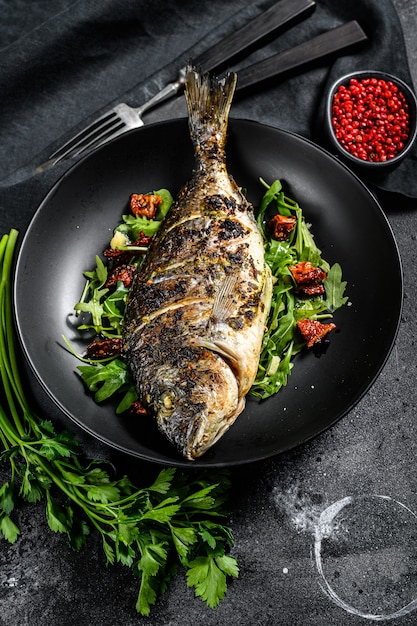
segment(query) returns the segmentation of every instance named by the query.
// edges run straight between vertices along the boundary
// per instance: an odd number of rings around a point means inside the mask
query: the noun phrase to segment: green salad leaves
[[[305,348],[306,343],[296,323],[302,319],[322,320],[331,318],[333,313],[347,302],[347,298],[344,294],[346,282],[342,281],[342,271],[339,263],[330,267],[315,242],[309,226],[306,222],[301,208],[296,202],[285,195],[280,181],[276,180],[270,187],[262,180],[267,190],[263,197],[257,218],[258,225],[264,237],[265,259],[271,270],[274,281],[274,285],[271,309],[264,338],[257,376],[250,392],[253,395],[264,399],[278,392],[286,383],[292,368],[294,356]],[[290,268],[299,263],[307,261],[324,271],[327,275],[324,281],[325,296],[319,295],[308,297],[298,292]],[[280,240],[274,239],[268,231],[266,216],[267,211],[287,217],[295,219],[295,225],[286,239]]]
[[[337,263],[330,267],[316,244],[310,228],[298,203],[286,196],[280,180],[276,180],[270,185],[260,180],[266,190],[262,198],[257,216],[257,223],[264,237],[265,259],[271,270],[274,281],[272,305],[264,338],[257,376],[249,394],[265,400],[286,385],[293,366],[293,359],[307,345],[297,325],[298,320],[307,319],[321,321],[331,319],[335,311],[348,301],[344,294],[346,282],[342,280],[342,269]],[[85,273],[87,284],[80,302],[75,307],[76,311],[90,313],[92,318],[78,329],[93,329],[104,337],[120,337],[123,312],[128,290],[120,282],[115,291],[110,292],[104,288],[108,270],[98,256],[95,270]],[[122,413],[137,398],[132,378],[120,357],[112,357],[108,363],[94,363],[83,365],[78,368],[86,386],[98,402],[113,396],[117,399],[116,413]],[[327,273],[324,282],[325,294],[308,297],[299,293],[289,268],[305,260]],[[272,238],[267,219],[276,214],[295,219],[295,226],[285,241]],[[144,219],[137,216],[124,215],[122,223],[115,228],[115,233],[121,233],[131,242],[139,235]],[[160,190],[152,193],[163,195],[163,214],[169,210],[172,197],[167,190]],[[147,235],[155,232],[147,219],[145,223]],[[160,224],[161,212],[156,214],[158,229]],[[133,262],[140,263],[140,256]]]
[[[120,280],[115,290],[110,290],[106,286],[108,275],[108,268],[97,254],[96,257],[96,266],[93,270],[83,272],[87,280],[79,302],[75,304],[74,309],[78,315],[86,314],[86,323],[78,326],[78,330],[94,330],[97,335],[112,338],[121,336],[121,327],[128,290]],[[159,228],[173,201],[171,193],[165,189],[160,189],[152,193],[161,197],[162,202],[157,211],[154,219],[150,219],[144,216],[129,214],[121,216],[123,221],[114,229],[114,237],[118,238],[117,249],[119,250],[134,253],[129,263],[133,265],[139,264],[146,247],[134,245],[142,233],[148,237],[154,235]],[[133,256],[136,251],[137,256]]]

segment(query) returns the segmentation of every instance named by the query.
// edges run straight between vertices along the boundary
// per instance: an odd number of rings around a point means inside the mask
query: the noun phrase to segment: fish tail
[[[225,143],[229,112],[231,106],[237,79],[237,73],[228,72],[223,79],[219,79],[208,74],[202,74],[190,67],[187,70],[185,85],[185,92],[189,114],[190,135],[196,147],[205,152],[213,147],[213,143],[217,143],[218,147],[223,148]]]

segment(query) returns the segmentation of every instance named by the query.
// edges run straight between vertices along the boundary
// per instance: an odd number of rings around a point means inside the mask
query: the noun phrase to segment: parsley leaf
[[[17,539],[20,533],[19,529],[13,521],[7,514],[1,513],[0,516],[0,531],[4,538],[11,543],[14,543]]]
[[[7,515],[11,513],[14,508],[13,487],[11,483],[5,482],[0,489],[0,510]]]
[[[238,568],[234,558],[224,555],[220,557],[213,557],[208,555],[204,557],[200,556],[193,560],[187,573],[187,586],[195,588],[195,594],[203,599],[209,607],[215,608],[223,598],[227,588],[226,581],[226,575],[238,577]]]

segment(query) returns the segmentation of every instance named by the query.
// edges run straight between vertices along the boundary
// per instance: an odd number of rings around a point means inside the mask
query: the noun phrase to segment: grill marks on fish
[[[253,210],[226,170],[224,149],[228,114],[235,84],[235,75],[230,75],[223,81],[202,77],[192,70],[187,73],[186,92],[189,109],[190,133],[195,146],[195,164],[192,178],[183,188],[153,240],[147,255],[134,278],[126,309],[123,338],[125,354],[133,374],[140,399],[156,417],[159,428],[187,459],[193,459],[202,454],[221,437],[244,408],[245,398],[256,374],[262,338],[271,295],[271,279],[263,257],[263,242],[253,216]]]
[[[246,239],[251,232],[238,221],[229,217],[213,216],[209,218],[197,215],[170,226],[161,238],[158,254],[150,255],[146,266],[135,279],[140,282],[141,297],[137,301],[136,311],[146,322],[157,314],[161,315],[168,308],[178,306],[192,306],[200,301],[207,305],[207,310],[213,308],[212,315],[226,320],[232,313],[232,305],[236,307],[237,297],[246,298],[244,284],[237,286],[238,278],[241,274],[242,263],[246,263],[248,277],[256,281],[258,272],[255,267],[252,258],[246,258],[245,251],[248,246]],[[225,294],[234,292],[235,296],[228,306]],[[226,249],[219,246],[223,241],[228,244]],[[246,316],[250,319],[250,313],[246,310]],[[256,306],[258,302],[252,301],[252,305]],[[140,332],[142,326],[136,330]]]

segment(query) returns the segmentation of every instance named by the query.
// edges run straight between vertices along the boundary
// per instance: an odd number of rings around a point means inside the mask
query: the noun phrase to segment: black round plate
[[[357,403],[377,377],[389,354],[397,333],[402,304],[402,271],[396,243],[387,220],[374,197],[351,171],[316,145],[296,135],[251,121],[231,119],[227,149],[229,171],[256,206],[264,192],[259,177],[269,182],[280,177],[287,194],[299,202],[325,258],[342,266],[350,303],[336,312],[335,319],[338,329],[332,333],[321,356],[310,350],[298,356],[287,386],[272,398],[262,402],[249,398],[244,412],[221,440],[192,466],[230,466],[267,458],[297,446],[331,426]],[[92,153],[67,172],[42,202],[22,242],[16,269],[15,306],[18,331],[26,355],[38,379],[59,408],[79,426],[110,446],[141,459],[176,466],[189,466],[147,420],[116,415],[112,404],[98,406],[85,390],[76,369],[79,362],[65,348],[61,338],[64,334],[81,352],[85,347],[73,327],[73,306],[78,301],[84,285],[83,271],[94,267],[94,257],[108,245],[113,229],[126,209],[130,194],[166,187],[175,194],[190,175],[193,165],[193,153],[186,120],[181,119],[144,127],[126,134]]]

